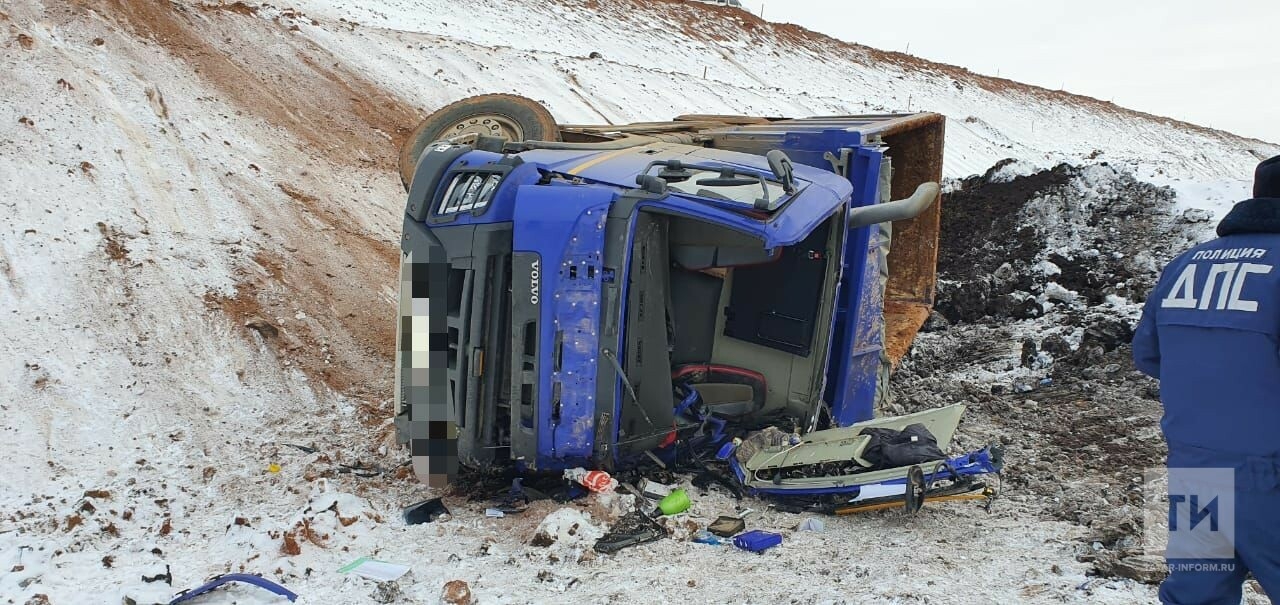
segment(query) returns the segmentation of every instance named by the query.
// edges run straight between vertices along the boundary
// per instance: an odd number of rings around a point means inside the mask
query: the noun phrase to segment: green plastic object
[[[659,501],[658,507],[663,515],[673,515],[683,512],[689,508],[691,504],[688,494],[685,489],[676,489]]]

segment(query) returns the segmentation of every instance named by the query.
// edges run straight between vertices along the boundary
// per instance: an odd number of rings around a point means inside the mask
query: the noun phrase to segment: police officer
[[[1164,413],[1161,425],[1168,445],[1171,485],[1180,469],[1222,469],[1234,482],[1234,543],[1227,546],[1225,560],[1220,553],[1190,553],[1173,549],[1177,531],[1189,528],[1185,517],[1182,526],[1171,509],[1170,575],[1160,587],[1160,601],[1170,604],[1240,603],[1245,576],[1251,571],[1272,599],[1280,597],[1280,266],[1280,159],[1280,155],[1257,165],[1253,198],[1237,203],[1217,227],[1219,238],[1195,247],[1170,262],[1147,300],[1133,340],[1134,359],[1137,369],[1159,380]],[[1170,490],[1170,503],[1185,503]]]

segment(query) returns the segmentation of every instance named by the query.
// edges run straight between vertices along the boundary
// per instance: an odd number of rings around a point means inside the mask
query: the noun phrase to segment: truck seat
[[[725,418],[737,418],[764,409],[767,386],[764,376],[758,372],[739,367],[715,364],[688,364],[675,367],[672,375],[672,381],[686,383],[697,392],[709,411]]]

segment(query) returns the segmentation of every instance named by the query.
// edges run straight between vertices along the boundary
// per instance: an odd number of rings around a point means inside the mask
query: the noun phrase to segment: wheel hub
[[[502,137],[512,141],[520,141],[524,139],[523,130],[518,123],[504,116],[496,115],[481,115],[462,120],[451,126],[444,132],[444,138],[453,138],[470,134]]]

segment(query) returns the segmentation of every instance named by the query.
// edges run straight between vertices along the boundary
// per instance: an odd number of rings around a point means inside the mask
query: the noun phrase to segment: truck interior
[[[683,386],[696,390],[709,412],[730,419],[785,410],[800,417],[814,410],[825,368],[827,329],[836,302],[822,292],[833,292],[844,231],[832,227],[844,218],[841,212],[820,224],[802,242],[768,250],[760,240],[722,225],[648,209],[637,214],[627,280],[625,372],[634,389],[637,406],[624,388],[618,439],[624,450],[643,451],[656,446],[685,420],[672,411],[679,405]]]

